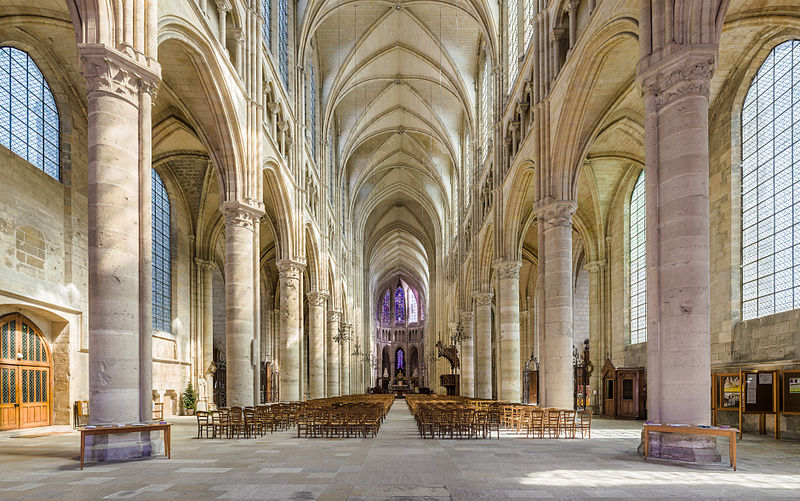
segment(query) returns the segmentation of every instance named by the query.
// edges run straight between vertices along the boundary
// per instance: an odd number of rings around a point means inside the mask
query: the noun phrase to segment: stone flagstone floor
[[[725,465],[703,466],[643,460],[635,454],[642,422],[595,419],[591,440],[534,440],[505,435],[499,440],[421,440],[404,400],[397,400],[376,439],[296,439],[296,432],[288,431],[253,440],[196,440],[194,418],[174,418],[172,461],[160,458],[122,463],[90,463],[83,472],[79,468],[79,435],[75,433],[13,437],[8,433],[0,434],[0,499],[124,499],[147,500],[186,499],[352,499],[541,499],[545,498],[726,499],[800,498],[800,443],[746,434],[737,447],[739,471],[735,472]],[[727,445],[720,439],[721,451],[726,458]]]

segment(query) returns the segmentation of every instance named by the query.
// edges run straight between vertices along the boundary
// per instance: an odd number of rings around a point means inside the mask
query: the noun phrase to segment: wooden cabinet
[[[602,384],[603,414],[607,416],[631,419],[646,419],[646,389],[645,370],[641,368],[616,368],[611,361],[607,360],[603,367],[602,378]]]

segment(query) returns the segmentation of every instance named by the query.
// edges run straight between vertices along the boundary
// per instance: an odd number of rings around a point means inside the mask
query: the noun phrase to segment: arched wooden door
[[[49,347],[41,333],[30,320],[19,314],[11,314],[0,317],[0,430],[51,425],[52,373],[52,360]]]

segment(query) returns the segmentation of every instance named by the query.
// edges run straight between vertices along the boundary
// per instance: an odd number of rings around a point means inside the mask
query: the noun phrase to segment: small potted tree
[[[181,398],[182,404],[185,411],[186,415],[194,415],[195,407],[197,399],[197,395],[190,380],[187,385],[186,390],[182,393]]]

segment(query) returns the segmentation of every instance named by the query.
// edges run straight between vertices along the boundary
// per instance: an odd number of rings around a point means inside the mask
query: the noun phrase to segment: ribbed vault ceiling
[[[314,54],[321,74],[322,115],[325,138],[333,130],[340,164],[339,180],[348,186],[356,240],[363,241],[365,265],[369,270],[369,286],[376,286],[392,274],[402,273],[416,278],[425,289],[429,286],[431,269],[435,266],[437,244],[445,240],[446,222],[450,220],[461,154],[461,139],[474,124],[475,85],[479,47],[489,16],[480,2],[415,0],[393,2],[334,0],[311,5],[307,16],[313,48],[306,55]]]

